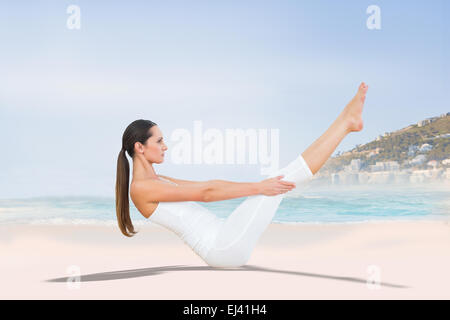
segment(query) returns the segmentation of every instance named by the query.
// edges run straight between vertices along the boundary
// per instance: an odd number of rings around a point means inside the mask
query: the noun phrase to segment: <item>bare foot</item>
[[[340,116],[345,122],[349,132],[357,131],[361,131],[363,127],[362,112],[366,95],[367,89],[368,91],[368,87],[363,81],[359,87],[357,92],[353,99],[349,102],[342,112]]]

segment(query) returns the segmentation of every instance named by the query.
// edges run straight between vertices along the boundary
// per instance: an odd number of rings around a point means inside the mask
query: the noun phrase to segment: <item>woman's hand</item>
[[[262,181],[258,183],[260,188],[260,194],[262,194],[268,196],[273,196],[285,193],[295,188],[296,186],[294,182],[284,181],[280,180],[285,176],[281,175],[276,177],[263,180]]]

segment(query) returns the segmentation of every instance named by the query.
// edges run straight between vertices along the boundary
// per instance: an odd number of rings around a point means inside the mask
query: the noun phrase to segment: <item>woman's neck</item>
[[[145,157],[139,154],[136,154],[133,160],[133,180],[137,180],[150,179],[158,178],[151,163],[146,160]]]

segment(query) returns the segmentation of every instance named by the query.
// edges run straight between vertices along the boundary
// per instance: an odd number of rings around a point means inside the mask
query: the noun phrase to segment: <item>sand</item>
[[[261,237],[247,265],[232,269],[218,269],[210,267],[174,234],[159,226],[151,224],[138,227],[139,233],[133,238],[124,237],[116,226],[70,225],[0,225],[0,299],[155,299],[159,300],[200,299],[277,299],[289,300],[304,299],[450,299],[450,223],[446,221],[391,221],[344,224],[309,224],[295,225],[271,224]]]

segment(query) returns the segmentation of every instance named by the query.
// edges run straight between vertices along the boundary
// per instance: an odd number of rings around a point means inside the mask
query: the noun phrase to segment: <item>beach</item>
[[[133,238],[124,237],[116,226],[100,225],[54,225],[6,224],[0,225],[0,259],[1,263],[0,282],[0,299],[145,299],[168,300],[191,299],[281,299],[285,300],[308,299],[450,299],[450,222],[446,220],[438,221],[424,221],[389,221],[325,224],[271,224],[262,235],[246,265],[240,268],[220,269],[210,267],[173,233],[157,225],[151,224],[137,226],[138,232]]]

